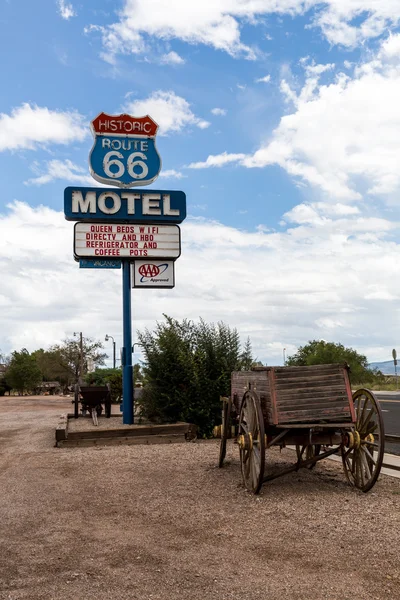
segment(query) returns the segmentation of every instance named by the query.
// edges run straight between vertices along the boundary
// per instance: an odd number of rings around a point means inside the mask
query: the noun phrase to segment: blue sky
[[[395,346],[398,327],[400,141],[400,4],[394,0],[307,0],[204,0],[201,4],[180,0],[61,1],[42,0],[39,4],[24,0],[1,3],[2,85],[0,116],[0,161],[3,185],[0,201],[0,303],[1,309],[0,350],[7,352],[25,346],[30,350],[51,345],[78,329],[95,338],[114,335],[121,346],[121,306],[119,273],[81,273],[72,258],[72,224],[63,221],[63,189],[70,184],[92,186],[87,159],[92,145],[89,123],[99,112],[149,114],[160,124],[157,146],[163,162],[161,177],[151,186],[158,189],[182,189],[187,194],[188,217],[182,229],[183,249],[176,270],[177,284],[175,290],[134,291],[134,329],[152,328],[163,312],[179,318],[222,320],[237,328],[243,340],[250,335],[256,356],[269,364],[280,363],[284,347],[287,355],[312,338],[343,342],[367,354],[369,360],[386,360]]]

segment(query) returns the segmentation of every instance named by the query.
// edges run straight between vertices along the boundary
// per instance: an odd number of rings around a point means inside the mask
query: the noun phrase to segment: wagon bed
[[[232,373],[231,382],[231,398],[239,413],[241,399],[246,390],[254,390],[260,399],[264,419],[266,426],[271,425],[280,426],[292,424],[322,424],[341,423],[348,424],[355,421],[355,416],[347,365],[335,364],[324,365],[285,367],[257,367],[250,371],[238,371]]]

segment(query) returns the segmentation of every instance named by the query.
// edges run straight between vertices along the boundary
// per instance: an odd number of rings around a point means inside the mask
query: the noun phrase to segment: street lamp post
[[[283,366],[287,365],[286,364],[286,348],[283,348]]]
[[[116,344],[114,340],[113,336],[106,334],[105,339],[105,341],[109,341],[109,339],[111,339],[113,344],[113,367],[115,370],[116,366]]]

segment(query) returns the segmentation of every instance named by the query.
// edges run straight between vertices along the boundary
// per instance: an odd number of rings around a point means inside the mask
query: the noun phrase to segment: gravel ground
[[[228,447],[228,465],[222,470],[216,468],[218,445],[217,441],[151,446],[127,446],[54,449],[54,429],[67,401],[30,403],[24,399],[7,403],[0,400],[0,600],[127,600],[238,599],[242,597],[276,600],[363,600],[400,599],[400,533],[399,520],[400,480],[383,476],[370,494],[362,494],[347,486],[342,471],[335,462],[323,461],[311,472],[303,470],[266,484],[257,498],[249,494],[242,488],[237,448]],[[282,452],[268,451],[267,466],[293,457],[289,450]]]

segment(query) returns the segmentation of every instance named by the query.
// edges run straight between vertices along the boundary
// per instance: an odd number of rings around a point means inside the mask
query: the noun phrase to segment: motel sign
[[[175,262],[181,252],[181,233],[178,225],[186,218],[186,197],[183,191],[159,190],[133,191],[128,188],[148,185],[158,177],[161,167],[161,160],[154,142],[158,126],[150,116],[136,117],[125,114],[112,116],[102,112],[91,123],[91,130],[94,137],[94,143],[89,156],[90,173],[97,182],[118,187],[67,187],[64,192],[64,213],[67,220],[74,221],[74,259],[80,263],[80,268],[122,269],[123,341],[122,357],[123,379],[123,424],[134,424],[133,389],[131,288],[173,288],[175,284]]]

